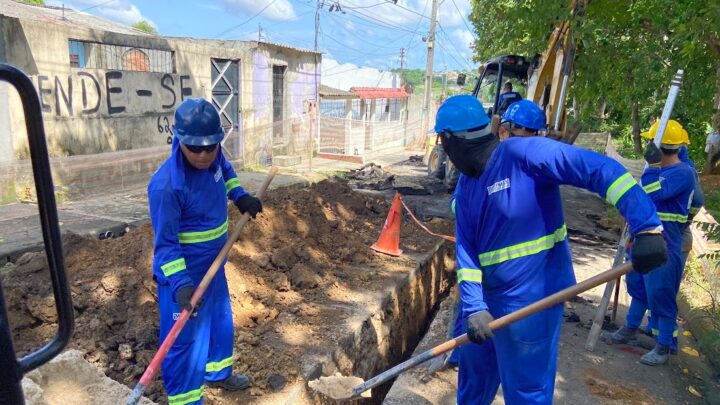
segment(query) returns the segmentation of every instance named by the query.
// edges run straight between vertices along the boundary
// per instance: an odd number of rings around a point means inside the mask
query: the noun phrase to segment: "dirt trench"
[[[270,191],[265,200],[263,214],[248,225],[231,251],[225,270],[229,282],[235,329],[234,373],[246,373],[253,380],[253,387],[239,394],[228,395],[220,391],[207,390],[207,404],[258,402],[266,395],[297,383],[309,375],[338,370],[356,373],[365,378],[407,353],[417,336],[390,333],[383,314],[402,314],[401,306],[431,310],[435,303],[422,301],[427,288],[440,289],[441,276],[428,272],[429,281],[400,295],[386,292],[389,286],[407,284],[408,274],[423,268],[411,257],[393,258],[375,253],[368,248],[377,238],[389,208],[388,202],[381,198],[355,193],[343,181],[327,180],[306,188],[288,187]],[[85,358],[111,378],[131,387],[136,383],[158,347],[157,293],[152,276],[152,228],[144,224],[120,238],[100,241],[71,234],[63,235],[63,246],[76,317],[76,326],[71,346],[85,353]],[[56,331],[54,302],[43,253],[28,253],[0,274],[6,296],[16,352],[26,353],[50,339]],[[369,333],[348,334],[343,320],[356,315],[365,300],[369,307],[375,298],[387,311],[376,311],[362,327],[385,331],[374,335],[394,342],[376,345],[393,353],[379,353],[366,362],[357,360],[367,353],[355,349],[375,343]],[[438,250],[438,239],[426,234],[409,221],[403,221],[401,246],[409,256],[419,256]],[[152,400],[165,403],[162,385],[159,379],[147,388],[146,395]],[[429,225],[435,232],[452,233],[452,223],[438,219]],[[421,329],[426,320],[418,313],[406,321]],[[231,228],[240,216],[231,206],[230,218]],[[321,363],[306,360],[330,356],[332,362]]]

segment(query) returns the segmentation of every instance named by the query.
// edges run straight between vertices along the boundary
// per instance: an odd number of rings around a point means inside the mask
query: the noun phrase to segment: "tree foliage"
[[[713,99],[720,94],[720,9],[719,0],[591,0],[582,16],[572,15],[569,0],[473,0],[471,19],[478,35],[474,55],[476,60],[484,60],[502,54],[511,53],[532,56],[542,53],[548,45],[548,38],[559,21],[569,19],[577,49],[572,80],[567,101],[575,100],[578,113],[586,128],[600,125],[613,129],[614,136],[629,136],[632,122],[632,105],[637,104],[637,127],[648,128],[654,119],[660,116],[667,96],[670,80],[678,69],[683,69],[685,78],[672,115],[685,126],[691,137],[691,155],[701,160],[705,136],[712,121],[715,128],[720,127],[720,118]],[[606,105],[607,117],[597,118],[601,105]]]
[[[158,33],[156,29],[149,22],[145,20],[141,20],[131,25],[133,28],[155,35]]]
[[[45,5],[45,1],[43,0],[22,0],[23,2],[31,4],[40,5]]]

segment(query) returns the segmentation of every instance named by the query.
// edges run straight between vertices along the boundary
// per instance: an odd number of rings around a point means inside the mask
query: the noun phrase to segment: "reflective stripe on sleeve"
[[[657,181],[643,186],[643,189],[647,194],[657,191],[661,189],[661,185],[659,181]]]
[[[167,277],[186,269],[186,263],[184,258],[180,258],[175,260],[174,260],[161,266],[162,273]]]
[[[481,266],[486,266],[501,263],[513,259],[531,255],[550,249],[557,243],[566,239],[567,235],[567,229],[565,223],[563,226],[557,229],[554,233],[529,241],[503,248],[480,254],[479,259]]]
[[[179,241],[186,244],[193,243],[199,243],[208,241],[216,239],[226,234],[228,227],[228,223],[227,219],[223,224],[216,228],[205,231],[187,232],[179,233]]]
[[[457,280],[458,284],[462,282],[469,282],[482,283],[482,270],[466,268],[457,270]]]
[[[239,179],[236,177],[225,182],[226,192],[227,193],[228,193],[233,189],[241,186],[240,183]]]
[[[606,194],[606,200],[614,206],[621,197],[633,186],[637,184],[636,182],[630,173],[625,173],[613,182],[608,188]]]

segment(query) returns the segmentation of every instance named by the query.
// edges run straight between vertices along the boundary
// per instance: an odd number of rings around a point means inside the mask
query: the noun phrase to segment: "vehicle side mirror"
[[[463,73],[459,73],[457,78],[456,83],[457,85],[463,87],[466,81],[466,75]]]

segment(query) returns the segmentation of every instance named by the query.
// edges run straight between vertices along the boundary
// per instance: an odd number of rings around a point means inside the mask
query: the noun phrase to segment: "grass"
[[[702,317],[706,320],[712,331],[698,338],[702,347],[711,348],[710,352],[720,353],[720,290],[718,280],[707,280],[707,273],[698,258],[690,257],[686,266],[683,277],[684,281],[681,287],[688,302],[693,309],[699,309],[703,315]],[[719,363],[720,359],[712,359],[715,364]]]
[[[715,219],[720,219],[720,189],[713,190],[705,190],[705,208]]]

